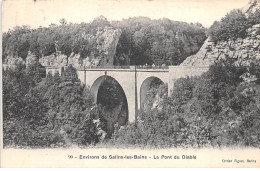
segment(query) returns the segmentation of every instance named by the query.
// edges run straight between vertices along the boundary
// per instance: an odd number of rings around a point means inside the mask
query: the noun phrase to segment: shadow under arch
[[[90,92],[92,95],[94,99],[95,104],[99,105],[98,104],[99,102],[98,98],[100,94],[99,93],[100,88],[105,81],[109,79],[113,80],[117,85],[117,87],[121,89],[122,90],[118,91],[123,93],[122,95],[124,99],[126,104],[124,105],[126,109],[125,123],[124,123],[125,125],[128,121],[129,112],[128,105],[128,101],[127,97],[125,93],[125,91],[120,84],[116,79],[110,76],[106,75],[101,75],[103,76],[98,77],[94,82],[90,88]],[[123,123],[119,121],[118,121],[120,125],[123,125]],[[118,105],[120,105],[119,103]]]
[[[144,107],[144,105],[146,101],[146,96],[149,90],[155,85],[152,84],[155,84],[160,85],[165,84],[160,78],[153,76],[146,78],[142,83],[140,89],[140,109],[143,109]]]

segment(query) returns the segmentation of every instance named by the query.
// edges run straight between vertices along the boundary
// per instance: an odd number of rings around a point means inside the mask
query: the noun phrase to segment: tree
[[[227,41],[230,39],[235,40],[238,38],[244,38],[248,35],[247,34],[246,30],[252,26],[260,23],[259,18],[259,9],[257,9],[254,13],[250,12],[249,11],[248,17],[240,10],[233,10],[226,15],[226,16],[221,19],[221,21],[215,21],[212,26],[208,29],[207,34],[207,35],[211,37],[215,44],[219,42],[220,41]]]
[[[60,25],[66,25],[67,23],[67,21],[63,18],[58,21],[62,24]]]

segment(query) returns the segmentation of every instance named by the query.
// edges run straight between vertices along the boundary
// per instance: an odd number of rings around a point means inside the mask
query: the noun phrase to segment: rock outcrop
[[[60,67],[72,64],[71,65],[76,68],[82,68],[85,66],[89,67],[90,66],[112,66],[113,64],[114,58],[116,51],[116,47],[118,43],[119,38],[121,34],[121,30],[119,29],[115,29],[111,27],[107,27],[101,28],[99,27],[95,35],[88,34],[84,34],[82,35],[83,39],[95,45],[91,50],[89,54],[86,58],[82,58],[79,54],[75,54],[73,53],[69,56],[64,55],[59,52],[57,52],[49,56],[47,56],[40,58],[39,62],[44,66],[58,66]]]
[[[21,57],[17,57],[7,56],[3,63],[3,65],[4,69],[8,67],[9,68],[14,68],[19,64],[25,65],[27,67],[38,64],[39,63],[39,59],[34,54],[29,51],[27,56],[26,59],[22,59]]]
[[[37,57],[29,51],[27,57],[26,58],[26,62],[25,60],[26,67],[30,66],[35,65],[39,62]]]
[[[41,57],[39,60],[39,61],[41,64],[41,65],[45,66],[49,66],[62,67],[67,65],[67,56],[59,53],[54,53],[56,54],[53,54],[49,56]]]
[[[236,40],[231,40],[224,42],[220,42],[216,45],[208,38],[204,43],[201,48],[196,54],[189,57],[180,65],[185,66],[210,66],[216,61],[227,58],[234,58],[238,60],[242,65],[246,65],[252,61],[260,61],[260,24],[257,24],[247,30],[248,34],[248,36],[244,39],[239,38]]]
[[[5,65],[9,67],[12,67],[17,65],[18,64],[25,64],[25,62],[22,58],[18,57],[7,56],[4,62],[3,61],[3,65]]]
[[[184,66],[209,66],[221,59],[230,58],[237,59],[237,63],[238,62],[243,65],[248,65],[252,61],[260,63],[260,24],[257,24],[248,29],[247,30],[247,37],[243,39],[239,38],[235,40],[223,41],[220,42],[216,45],[212,42],[210,37],[206,39],[206,40],[200,49],[196,54],[186,58],[181,65]],[[260,0],[251,0],[248,5],[241,9],[247,17],[250,13],[254,13],[258,9],[260,9]]]

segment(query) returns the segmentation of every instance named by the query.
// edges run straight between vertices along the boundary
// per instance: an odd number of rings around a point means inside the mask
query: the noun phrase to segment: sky
[[[223,17],[230,11],[233,9],[242,8],[248,4],[249,0],[2,0],[2,31],[5,32],[16,26],[28,25],[32,28],[36,28],[40,26],[48,26],[52,23],[59,24],[59,20],[63,18],[72,23],[90,22],[95,18],[102,15],[110,21],[113,20],[117,20],[126,19],[130,17],[145,16],[152,19],[167,18],[175,21],[194,22],[198,22],[202,24],[206,27],[209,27],[215,20],[219,20]]]

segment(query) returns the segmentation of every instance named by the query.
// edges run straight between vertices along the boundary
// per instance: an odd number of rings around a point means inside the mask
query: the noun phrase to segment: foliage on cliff
[[[108,22],[106,18],[100,17],[89,23],[76,24],[68,23],[64,20],[61,20],[61,25],[56,25],[52,24],[48,27],[41,27],[36,29],[32,29],[28,26],[16,27],[3,34],[3,61],[8,56],[26,58],[29,51],[41,58],[47,56],[54,54],[54,52],[59,51],[68,57],[74,54],[79,54],[82,59],[96,57],[102,58],[105,53],[101,52],[103,46],[107,46],[105,41],[101,46],[104,36],[94,37],[98,34],[100,29],[110,28],[122,30],[122,34],[120,35],[119,42],[115,41],[116,45],[116,55],[112,54],[114,59],[106,59],[113,62],[108,65],[124,65],[135,64],[139,65],[148,64],[152,64],[161,65],[162,63],[175,65],[180,63],[188,56],[197,52],[205,39],[206,39],[205,30],[201,24],[189,24],[182,22],[176,22],[168,19],[152,20],[148,18],[138,17],[120,21]],[[108,46],[107,53],[111,50]],[[113,30],[109,33],[113,34]]]
[[[81,56],[85,57],[91,52],[91,48],[95,48],[93,47],[96,46],[95,42],[90,42],[86,40],[87,33],[93,35],[97,32],[97,29],[101,24],[97,21],[90,24],[84,23],[79,24],[65,23],[64,22],[60,25],[51,24],[49,27],[41,27],[37,29],[32,29],[28,26],[24,26],[20,27],[18,26],[11,30],[3,34],[3,59],[7,56],[22,57],[24,60],[27,56],[29,50],[38,57],[48,56],[52,54],[57,50],[61,51],[61,53],[69,56],[73,51],[75,54],[80,53]],[[111,25],[103,21],[102,23],[102,27],[109,26]]]
[[[123,64],[140,65],[148,64],[152,65],[153,63],[157,65],[167,64],[168,65],[177,65],[181,63],[186,57],[197,52],[203,43],[206,38],[205,33],[205,29],[202,25],[198,23],[192,24],[188,24],[184,22],[179,22],[170,20],[165,18],[157,20],[152,20],[148,18],[144,17],[134,17],[118,22],[112,22],[116,27],[121,28],[122,32],[117,48],[115,63],[117,65]]]
[[[131,124],[117,129],[109,142],[113,145],[121,146],[156,147],[160,148],[165,147],[191,147],[195,148],[208,147],[246,146],[255,147],[260,147],[260,116],[259,118],[260,110],[260,65],[252,63],[249,67],[236,66],[232,61],[221,61],[210,67],[209,71],[204,74],[200,77],[192,78],[183,78],[176,81],[173,93],[170,98],[164,97],[161,110],[157,108],[151,109],[146,112],[142,111],[139,113],[137,125]]]
[[[254,12],[249,12],[248,14],[244,13],[239,9],[235,9],[237,10],[233,10],[226,15],[226,16],[221,19],[221,21],[215,21],[212,26],[208,29],[207,33],[212,39],[215,43],[222,41],[234,40],[238,38],[244,38],[248,35],[247,34],[246,30],[256,24],[260,24],[260,9],[256,9],[256,11]]]

